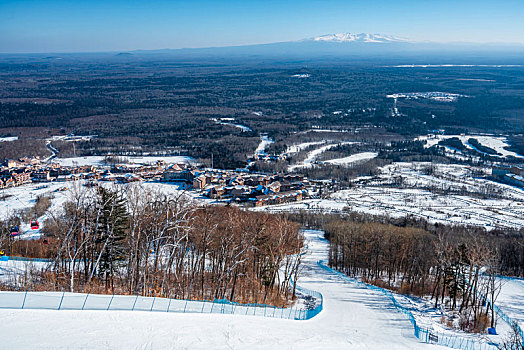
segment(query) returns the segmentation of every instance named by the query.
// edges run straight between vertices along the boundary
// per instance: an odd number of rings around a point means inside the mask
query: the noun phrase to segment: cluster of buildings
[[[302,175],[288,174],[261,174],[247,173],[243,171],[192,168],[180,169],[178,164],[174,164],[172,167],[168,167],[163,174],[162,181],[169,182],[186,183],[186,187],[199,191],[206,197],[219,201],[238,203],[254,206],[277,204],[302,200],[308,193],[307,189],[309,182]],[[176,166],[176,170],[172,168]]]
[[[37,158],[21,158],[17,160],[6,160],[0,164],[0,189],[2,189],[19,186],[33,182],[71,181],[85,179],[100,179],[100,173],[95,166],[89,165],[70,167],[65,167],[55,163],[48,164]]]
[[[52,182],[86,180],[86,184],[95,185],[99,181],[110,181],[118,183],[126,183],[138,181],[151,181],[177,183],[189,190],[199,191],[203,195],[214,200],[256,206],[289,202],[302,200],[308,193],[309,182],[302,175],[288,174],[259,174],[247,172],[243,169],[236,170],[202,169],[194,165],[183,163],[166,164],[163,160],[150,165],[128,164],[117,164],[109,166],[99,167],[93,165],[71,166],[64,166],[57,163],[46,163],[37,158],[24,158],[17,160],[6,160],[0,167],[0,188],[7,188],[22,185],[33,182]]]

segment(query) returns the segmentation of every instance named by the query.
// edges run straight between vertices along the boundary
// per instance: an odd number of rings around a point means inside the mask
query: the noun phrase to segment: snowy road
[[[0,310],[2,321],[0,332],[3,348],[30,349],[221,349],[342,349],[410,349],[435,348],[416,339],[409,321],[400,313],[396,311],[388,299],[381,294],[365,288],[358,284],[347,283],[316,265],[317,260],[326,258],[327,242],[318,237],[318,231],[306,231],[309,251],[306,256],[303,276],[299,282],[302,286],[321,292],[324,297],[324,310],[316,317],[307,321],[297,321],[248,316],[213,314],[189,314],[111,311],[56,311],[34,310]]]

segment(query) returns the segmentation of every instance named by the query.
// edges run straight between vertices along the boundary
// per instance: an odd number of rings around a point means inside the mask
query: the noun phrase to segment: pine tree
[[[128,215],[124,200],[118,192],[105,189],[100,187],[98,193],[98,204],[100,213],[97,230],[97,243],[101,244],[100,251],[100,261],[98,269],[99,276],[105,278],[106,288],[113,287],[113,279],[115,262],[122,259],[125,255],[126,251],[126,231],[128,220]]]

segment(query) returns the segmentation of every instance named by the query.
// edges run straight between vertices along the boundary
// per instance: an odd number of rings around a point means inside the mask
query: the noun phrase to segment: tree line
[[[300,269],[303,238],[298,231],[298,225],[280,216],[248,212],[228,206],[197,206],[184,195],[168,195],[133,184],[129,186],[87,188],[79,186],[73,188],[71,198],[64,206],[64,210],[47,220],[44,228],[49,244],[44,247],[40,242],[14,241],[6,253],[11,255],[24,254],[53,258],[52,267],[33,277],[31,282],[13,287],[26,288],[29,283],[33,289],[124,294],[199,299],[228,299],[232,301],[266,303],[281,306],[294,297],[293,283]]]
[[[516,230],[500,229],[489,231],[479,227],[456,226],[430,223],[420,218],[408,217],[397,218],[381,217],[351,212],[342,215],[302,213],[288,214],[288,219],[298,222],[305,226],[324,229],[326,237],[330,242],[329,251],[329,264],[334,268],[352,277],[360,278],[366,282],[401,293],[425,298],[431,301],[434,307],[444,311],[443,322],[450,326],[473,332],[482,332],[488,327],[494,327],[496,320],[494,306],[504,281],[499,275],[524,277],[524,232]]]

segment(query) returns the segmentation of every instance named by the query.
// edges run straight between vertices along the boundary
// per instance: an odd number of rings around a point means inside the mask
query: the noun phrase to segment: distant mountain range
[[[458,57],[469,63],[471,58],[475,58],[479,62],[484,62],[483,58],[504,58],[506,62],[520,60],[524,57],[524,44],[496,44],[419,42],[385,34],[353,33],[341,33],[339,34],[328,34],[302,40],[262,44],[238,46],[155,50],[137,50],[132,52],[139,55],[155,54],[185,56],[189,57],[198,56],[213,56],[217,57],[230,56],[258,58],[263,57],[275,58],[282,57],[301,59],[332,58],[387,59],[425,57],[437,58]]]
[[[251,59],[255,60],[268,59],[285,62],[304,62],[317,59],[350,61],[354,62],[361,61],[378,60],[382,62],[421,64],[435,63],[472,64],[524,64],[524,44],[486,44],[461,42],[443,43],[420,41],[416,41],[385,34],[355,33],[323,34],[316,37],[293,41],[237,46],[197,48],[164,49],[156,50],[136,50],[125,52],[117,52],[56,54],[52,56],[54,60],[65,58],[78,59],[90,59],[94,57],[106,58],[110,55],[113,59],[122,61],[168,59],[228,59],[235,58],[241,60]]]

